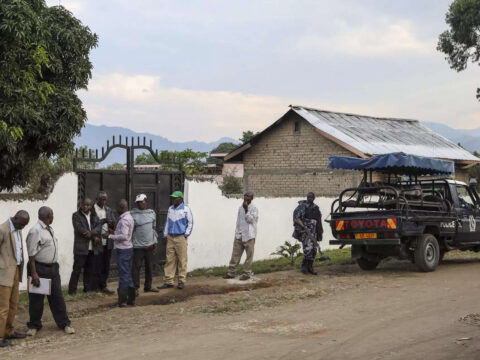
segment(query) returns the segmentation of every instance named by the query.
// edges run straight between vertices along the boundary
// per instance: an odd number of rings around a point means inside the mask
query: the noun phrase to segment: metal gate
[[[135,204],[136,194],[143,193],[147,195],[148,208],[154,209],[157,215],[157,231],[159,235],[159,249],[153,271],[158,272],[158,265],[165,263],[165,251],[166,245],[161,236],[170,204],[170,194],[177,190],[183,191],[184,185],[184,174],[181,159],[170,154],[159,155],[159,152],[152,149],[152,141],[147,145],[145,136],[140,142],[140,137],[131,137],[131,142],[127,136],[122,143],[122,135],[117,138],[113,135],[111,144],[108,140],[106,148],[101,147],[101,157],[98,150],[90,150],[86,153],[77,149],[73,161],[74,170],[78,176],[78,192],[77,205],[80,206],[81,201],[86,198],[94,200],[99,191],[106,191],[108,195],[107,204],[114,210],[117,202],[121,199],[126,199],[131,209]],[[88,164],[100,163],[106,159],[114,148],[121,148],[126,150],[126,165],[124,170],[89,169]],[[165,169],[139,169],[134,167],[134,153],[136,149],[147,150],[158,164]]]

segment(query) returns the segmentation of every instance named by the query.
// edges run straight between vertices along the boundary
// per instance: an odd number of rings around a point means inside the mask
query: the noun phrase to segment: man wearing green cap
[[[171,288],[175,285],[173,282],[178,262],[178,289],[183,289],[186,280],[187,268],[187,240],[191,233],[193,228],[193,219],[191,211],[189,207],[183,203],[183,193],[180,191],[176,191],[171,195],[173,204],[168,210],[167,219],[164,228],[163,239],[167,238],[166,255],[166,264],[164,268],[165,277],[164,284],[158,288],[161,289]]]

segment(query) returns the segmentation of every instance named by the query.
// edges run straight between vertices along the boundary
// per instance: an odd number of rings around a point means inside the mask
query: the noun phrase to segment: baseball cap
[[[184,197],[182,192],[180,191],[177,191],[173,192],[170,196],[170,197],[177,198],[182,198]]]
[[[144,194],[138,194],[136,197],[136,198],[135,202],[139,202],[143,201],[147,199],[147,196]]]

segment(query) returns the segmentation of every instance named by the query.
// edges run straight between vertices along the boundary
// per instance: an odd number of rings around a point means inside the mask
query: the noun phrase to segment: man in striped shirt
[[[178,262],[178,289],[183,289],[186,280],[187,268],[187,254],[188,238],[191,234],[193,227],[193,219],[191,211],[189,207],[183,203],[183,193],[180,191],[176,191],[170,195],[173,199],[173,205],[169,208],[166,222],[164,228],[163,239],[167,238],[166,257],[166,264],[164,268],[165,277],[164,278],[164,285],[157,288],[161,289],[172,288],[174,285],[174,278]]]

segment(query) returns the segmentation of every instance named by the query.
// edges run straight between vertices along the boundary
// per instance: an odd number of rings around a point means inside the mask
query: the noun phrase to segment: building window
[[[295,121],[294,124],[294,134],[300,134],[300,121]]]

